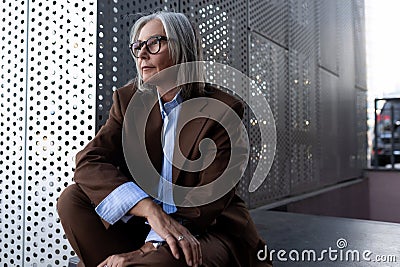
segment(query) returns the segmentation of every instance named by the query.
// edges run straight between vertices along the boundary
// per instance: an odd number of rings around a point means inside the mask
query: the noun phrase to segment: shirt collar
[[[157,90],[158,100],[159,104],[162,118],[163,120],[165,116],[168,116],[171,111],[180,104],[181,104],[183,100],[179,91],[172,100],[163,104],[159,93]]]

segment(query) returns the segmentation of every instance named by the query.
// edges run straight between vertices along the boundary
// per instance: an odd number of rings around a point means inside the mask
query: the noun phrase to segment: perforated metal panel
[[[367,167],[367,133],[368,129],[367,120],[367,92],[362,89],[356,89],[356,109],[357,125],[356,129],[357,133],[357,153],[356,160],[357,162],[356,167],[358,170],[363,169]]]
[[[319,93],[317,65],[319,56],[318,33],[318,26],[317,7],[315,1],[303,0],[301,1],[290,1],[289,52],[289,107],[290,113],[288,122],[290,126],[291,162],[291,193],[299,192],[318,187],[319,183],[318,170],[319,172],[318,160],[320,157],[320,153],[318,145],[319,141],[319,136],[317,132],[318,117],[317,100]]]
[[[2,170],[1,215],[0,262],[1,266],[66,266],[68,258],[74,254],[65,237],[56,210],[56,199],[64,188],[72,182],[75,155],[94,135],[95,101],[96,93],[95,86],[96,2],[90,1],[53,2],[37,0],[28,2],[14,2],[7,5],[3,2],[1,27],[3,28],[1,69],[2,73],[1,92],[1,113],[2,121],[1,136],[5,149],[1,151]]]
[[[366,58],[365,35],[365,17],[364,0],[356,0],[352,1],[353,5],[353,12],[354,34],[354,40],[356,49],[354,50],[355,56],[355,75],[356,85],[360,88],[367,90],[366,68]]]
[[[0,266],[22,266],[24,253],[24,199],[25,191],[24,182],[26,137],[25,135],[26,127],[25,123],[26,117],[26,85],[27,79],[26,74],[27,70],[26,45],[27,23],[27,5],[22,5],[17,2],[9,2],[1,1],[1,10],[2,14],[0,24],[2,34],[0,45],[0,78],[1,82],[0,91],[0,200]]]
[[[197,25],[204,44],[204,60],[215,61],[221,63],[225,63],[247,74],[247,58],[248,54],[247,43],[247,17],[245,12],[247,9],[247,5],[246,1],[238,1],[222,0],[218,1],[206,0],[200,1],[191,0],[187,1],[181,1],[181,6],[182,12],[188,15]]]
[[[357,146],[356,119],[357,121],[356,112],[355,67],[355,48],[353,14],[354,14],[352,1],[343,1],[338,7],[338,29],[340,34],[339,43],[339,80],[338,84],[339,98],[339,104],[337,112],[340,119],[339,128],[339,133],[338,142],[340,167],[338,180],[344,180],[361,175],[361,170],[357,168]]]
[[[323,174],[320,179],[322,185],[333,184],[339,175],[340,163],[339,152],[340,148],[337,143],[339,136],[339,130],[340,119],[338,112],[340,108],[339,103],[339,93],[338,89],[339,77],[323,69],[320,70],[321,84],[320,116],[321,118],[319,128],[320,126],[321,138],[321,170],[323,170]]]
[[[277,147],[273,166],[262,186],[255,192],[250,194],[250,206],[256,206],[281,197],[288,195],[290,191],[290,166],[289,127],[287,122],[289,115],[287,111],[289,90],[288,89],[288,54],[285,49],[271,42],[265,38],[255,33],[250,33],[250,77],[257,82],[273,113],[277,131]],[[267,145],[261,142],[260,134],[257,130],[258,122],[255,117],[250,116],[251,141],[252,145],[251,150],[252,173],[258,161],[263,160],[262,155],[266,153]],[[266,143],[270,143],[273,141],[267,138]]]
[[[136,73],[136,69],[134,61],[129,51],[129,31],[136,20],[143,14],[147,14],[159,10],[178,10],[178,1],[171,0],[159,1],[155,0],[151,1],[122,1],[114,0],[112,1],[98,1],[97,20],[97,36],[98,40],[97,47],[97,89],[96,108],[97,106],[96,127],[97,130],[104,124],[108,117],[108,113],[112,103],[112,95],[113,91],[127,83],[135,77]]]
[[[289,1],[270,0],[266,1],[255,0],[251,0],[248,5],[249,23],[249,77],[254,80],[262,91],[273,113],[276,125],[277,137],[277,144],[274,162],[262,185],[254,193],[250,193],[248,199],[248,203],[250,207],[256,207],[288,195],[290,192],[290,178],[289,139],[287,122],[289,118],[289,114],[287,109],[289,92],[288,89],[288,48],[289,16]],[[264,160],[263,157],[267,152],[267,144],[262,143],[257,121],[250,111],[248,124],[250,135],[251,148],[250,161],[250,170],[249,174],[251,178],[260,161]],[[264,140],[268,143],[272,140]]]
[[[249,24],[251,30],[257,32],[275,42],[286,48],[288,47],[289,13],[289,1],[285,0],[249,0]]]
[[[320,46],[321,60],[320,65],[326,70],[334,74],[338,75],[338,35],[338,16],[337,7],[340,3],[340,0],[318,0],[319,7],[320,27],[319,34]]]

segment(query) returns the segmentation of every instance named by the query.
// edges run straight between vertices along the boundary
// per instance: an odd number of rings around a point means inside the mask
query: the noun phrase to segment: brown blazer
[[[156,94],[144,93],[136,90],[134,84],[129,84],[115,91],[113,97],[113,102],[108,120],[86,147],[76,155],[76,169],[74,179],[96,206],[111,192],[122,184],[133,179],[125,160],[122,145],[122,134],[124,117],[133,94],[140,94],[141,105],[136,105],[132,112],[135,118],[139,120],[144,117],[144,112],[149,111],[148,100],[156,98]],[[248,247],[248,252],[242,251],[243,255],[236,255],[243,260],[243,266],[248,266],[249,259],[246,257],[256,257],[256,248],[263,248],[264,242],[260,239],[253,222],[243,201],[235,192],[235,187],[225,195],[212,203],[196,207],[178,207],[175,215],[193,222],[197,228],[205,230],[209,227],[222,230],[239,241],[244,247]],[[217,147],[217,155],[212,164],[202,171],[196,172],[181,171],[173,167],[173,182],[179,185],[195,187],[207,184],[216,179],[226,167],[230,154],[226,152],[230,147],[229,138],[224,130],[216,121],[206,118],[199,118],[191,121],[184,127],[179,137],[179,143],[183,154],[187,159],[194,160],[200,156],[199,145],[200,141],[205,138],[213,139]],[[161,136],[162,122],[158,102],[154,101],[156,105],[152,108],[146,126],[145,139],[147,152],[153,165],[157,170],[161,170],[162,157]],[[213,87],[207,87],[206,97],[215,99],[223,102],[230,107],[242,118],[244,109],[242,101]],[[190,107],[190,111],[208,111],[222,120],[226,119],[226,110],[220,109],[215,109],[204,100]],[[142,153],[132,153],[138,155],[134,162],[141,166],[145,164]],[[131,140],[139,140],[139,133],[131,133]],[[107,222],[103,221],[105,228],[109,226]],[[180,114],[186,114],[182,109]]]

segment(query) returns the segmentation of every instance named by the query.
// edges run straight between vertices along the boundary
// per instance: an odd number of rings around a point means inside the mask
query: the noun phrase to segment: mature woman
[[[241,171],[227,165],[239,137],[238,133],[230,136],[219,123],[230,124],[231,118],[227,108],[214,108],[212,100],[223,103],[242,118],[243,106],[241,101],[213,87],[200,83],[178,86],[166,89],[162,86],[145,86],[144,84],[166,69],[177,64],[201,60],[201,48],[199,39],[189,21],[182,13],[159,12],[139,19],[132,28],[130,48],[136,64],[138,77],[134,82],[119,89],[113,94],[113,103],[108,120],[95,137],[76,157],[75,183],[66,188],[58,200],[58,212],[68,240],[85,266],[270,266],[265,262],[257,260],[257,251],[264,248],[264,243],[259,236],[243,202],[236,194],[234,187],[219,198],[204,205],[196,206],[175,204],[178,198],[172,193],[171,183],[182,186],[196,188],[213,182],[223,173],[233,174]],[[197,171],[180,170],[168,159],[175,158],[177,146],[188,160],[193,162],[201,158],[200,143],[204,138],[212,139],[215,145],[213,162],[204,169]],[[124,119],[129,115],[139,119],[146,118],[144,143],[140,131],[128,132],[131,147],[124,149],[132,152],[128,163],[123,147]],[[210,113],[221,121],[203,118],[196,118],[186,124],[177,137],[177,128],[182,117],[197,111]],[[138,177],[150,181],[155,177],[142,170],[153,166],[159,173],[155,180],[156,196],[136,183]],[[140,105],[130,109],[129,104],[133,97],[139,100]],[[194,99],[200,99],[188,108],[180,104]],[[162,75],[163,81],[177,77]],[[231,129],[238,129],[237,125],[231,125]],[[146,144],[143,152],[140,144]]]

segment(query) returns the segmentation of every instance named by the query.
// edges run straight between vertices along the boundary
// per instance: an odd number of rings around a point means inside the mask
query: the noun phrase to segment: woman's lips
[[[149,70],[155,68],[153,67],[145,66],[143,67],[142,68],[143,71]]]

